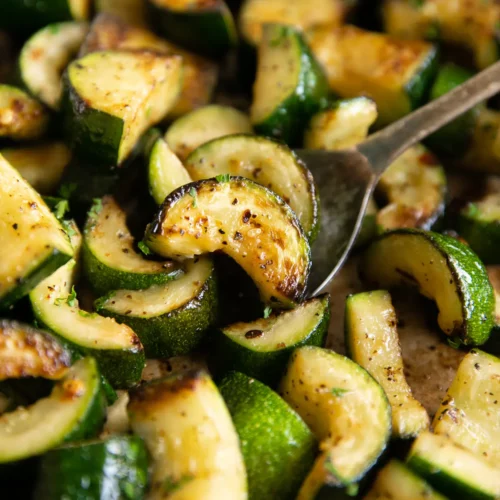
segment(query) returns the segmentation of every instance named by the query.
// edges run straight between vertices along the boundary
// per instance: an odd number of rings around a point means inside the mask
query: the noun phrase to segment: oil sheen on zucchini
[[[293,353],[286,373],[281,383],[280,392],[284,398],[299,414],[309,426],[320,442],[320,454],[299,492],[297,500],[309,500],[324,492],[332,497],[347,489],[351,491],[356,484],[376,462],[386,447],[391,431],[391,409],[385,393],[378,383],[361,367],[349,359],[332,351],[312,346],[306,346],[298,349]]]
[[[392,409],[392,429],[393,437],[400,438],[409,438],[418,435],[420,431],[429,427],[429,417],[423,406],[415,399],[404,375],[404,367],[398,335],[396,314],[391,302],[391,297],[387,291],[374,291],[352,295],[347,298],[345,314],[345,338],[347,351],[353,360],[368,371],[382,387],[386,394]]]
[[[330,317],[330,295],[323,295],[303,302],[293,310],[277,314],[248,323],[236,323],[220,329],[214,341],[214,349],[216,358],[217,369],[231,369],[240,371],[263,382],[275,385],[284,371],[291,354],[295,348],[305,345],[323,346],[327,335]]]
[[[87,357],[78,361],[67,371],[66,375],[55,384],[50,395],[37,401],[28,407],[21,406],[10,412],[5,413],[0,416],[0,463],[8,463],[41,454],[67,441],[71,441],[94,436],[100,429],[104,421],[106,409],[106,402],[101,387],[101,377],[94,358]]]
[[[150,382],[131,392],[128,408],[132,430],[145,440],[152,461],[150,498],[192,499],[201,498],[205,500],[247,500],[246,472],[236,430],[222,398],[208,374],[202,371],[188,371],[183,373]]]
[[[191,153],[185,161],[185,166],[193,180],[207,179],[224,174],[248,178],[270,189],[280,196],[294,211],[310,241],[314,239],[319,229],[319,202],[318,193],[311,173],[287,146],[270,139],[258,136],[238,135],[232,135],[211,141],[201,146]]]
[[[185,273],[178,278],[163,285],[155,285],[143,290],[117,290],[99,299],[96,303],[96,309],[102,315],[114,317],[118,322],[128,324],[138,335],[149,358],[163,358],[188,353],[197,347],[207,331],[215,322],[217,315],[217,294],[213,263],[208,257],[186,263]]]
[[[65,122],[65,133],[77,153],[97,163],[107,165],[119,165],[128,157],[143,133],[151,126],[163,119],[179,97],[182,81],[182,62],[180,57],[164,55],[147,51],[126,52],[122,50],[95,52],[74,61],[68,67],[63,78],[65,92],[63,111]]]
[[[260,500],[270,498],[286,500],[296,495],[302,481],[313,464],[317,446],[315,437],[301,418],[281,397],[264,384],[239,372],[230,372],[218,386],[230,413],[239,438],[248,478],[248,500]]]
[[[328,92],[328,83],[323,70],[313,56],[301,33],[290,26],[279,24],[266,24],[263,29],[263,35],[259,46],[257,75],[253,88],[253,99],[251,109],[251,120],[257,133],[278,138],[290,145],[295,145],[301,140],[303,131],[308,120],[325,104]]]
[[[474,252],[454,238],[427,231],[412,229],[400,229],[386,233],[370,245],[364,256],[362,267],[364,277],[371,283],[384,288],[405,285],[415,286],[425,296],[435,301],[439,311],[437,320],[442,331],[447,335],[467,345],[480,345],[488,339],[493,325],[494,294],[484,266]]]
[[[147,226],[144,241],[152,251],[165,257],[183,259],[220,250],[235,260],[254,281],[260,292],[262,300],[277,308],[281,307],[290,308],[304,296],[310,267],[310,251],[309,244],[297,218],[287,204],[273,192],[251,180],[240,177],[231,177],[218,180],[214,179],[203,180],[182,186],[167,197],[153,221]]]
[[[63,228],[39,195],[0,154],[0,198],[2,202],[0,208],[0,240],[2,244],[2,257],[0,261],[0,309],[6,309],[26,294],[42,280],[68,261],[73,255],[73,248]]]
[[[313,53],[326,72],[331,90],[342,98],[354,97],[364,95],[371,98],[376,102],[379,115],[377,125],[383,126],[402,117],[421,105],[436,70],[437,54],[436,48],[432,44],[422,41],[403,41],[384,34],[366,31],[354,26],[346,25],[340,27],[318,26],[306,31],[306,39]]]

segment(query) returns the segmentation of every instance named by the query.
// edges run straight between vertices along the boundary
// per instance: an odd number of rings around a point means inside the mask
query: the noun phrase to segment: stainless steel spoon
[[[336,151],[302,150],[295,151],[311,171],[318,187],[321,201],[321,228],[312,250],[312,271],[309,283],[310,296],[327,291],[333,279],[344,263],[359,232],[368,201],[380,176],[389,165],[409,147],[422,140],[438,129],[475,105],[500,91],[500,62],[498,62],[440,98],[435,100],[371,136],[364,142],[352,148]]]

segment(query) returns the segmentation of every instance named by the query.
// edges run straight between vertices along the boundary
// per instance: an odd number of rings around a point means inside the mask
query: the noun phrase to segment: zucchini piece
[[[49,122],[49,116],[47,110],[37,101],[22,90],[9,85],[0,84],[0,139],[10,139],[18,141],[37,139],[41,137],[47,130]]]
[[[265,385],[241,373],[231,372],[221,381],[219,388],[230,413],[239,438],[248,478],[248,500],[260,500],[270,498],[278,500],[291,498],[296,495],[302,481],[307,474],[314,461],[317,445],[315,437],[297,413],[291,409],[281,397]]]
[[[7,309],[27,293],[42,280],[68,261],[73,255],[73,248],[63,228],[39,195],[0,154],[0,198],[2,202],[0,209],[0,240],[2,244],[2,259],[0,259],[0,309]]]
[[[354,248],[359,248],[365,245],[371,241],[378,233],[376,219],[378,208],[373,198],[370,198],[367,207],[358,236],[354,244]]]
[[[34,34],[24,45],[19,56],[20,73],[23,84],[32,95],[51,108],[55,110],[59,109],[63,91],[61,77],[64,70],[82,44],[88,30],[88,24],[79,22],[67,22],[63,23],[50,24]]]
[[[217,336],[214,340],[214,349],[217,369],[230,370],[238,370],[265,383],[275,384],[283,373],[293,350],[303,345],[323,346],[327,336],[330,317],[330,296],[326,294],[306,301],[292,310],[248,323],[242,322],[227,326],[218,330]]]
[[[422,479],[417,475],[412,472],[409,468],[398,460],[392,459],[378,474],[374,483],[367,495],[363,497],[363,500],[448,500],[432,488]]]
[[[150,192],[156,204],[161,205],[167,196],[176,189],[192,181],[191,177],[179,159],[163,138],[158,138],[151,149],[148,162],[148,180]]]
[[[456,228],[461,237],[463,237],[485,264],[500,264],[500,257],[498,254],[498,250],[500,243],[500,192],[490,192],[481,199],[468,203],[465,207],[461,209],[457,217],[456,224]]]
[[[471,451],[496,467],[500,466],[500,445],[497,440],[497,426],[500,415],[498,400],[500,393],[500,359],[475,348],[465,356],[459,366],[454,379],[449,388],[443,401],[434,418],[433,424],[434,432],[438,434],[445,434],[457,444]]]
[[[493,500],[500,497],[500,476],[497,469],[493,467],[477,455],[455,444],[448,437],[423,431],[414,442],[408,456],[407,461],[408,466],[437,490],[452,499],[483,500]]]
[[[280,391],[284,398],[299,414],[309,426],[320,442],[321,452],[303,485],[297,498],[301,500],[316,498],[320,491],[332,497],[344,490],[352,491],[357,483],[372,467],[385,449],[391,433],[391,409],[385,393],[378,383],[361,367],[349,359],[332,351],[312,346],[306,346],[297,349],[292,355],[287,371],[282,381]]]
[[[368,371],[383,388],[391,405],[392,413],[392,429],[393,437],[406,439],[417,435],[424,429],[429,428],[429,417],[423,406],[415,399],[405,377],[403,360],[397,330],[397,317],[388,292],[379,291],[360,293],[348,297],[346,301],[345,320],[345,341],[347,350],[351,359]]]
[[[65,90],[63,109],[65,121],[65,131],[76,152],[94,162],[106,165],[119,165],[128,157],[144,132],[150,127],[163,119],[178,98],[182,81],[182,63],[180,57],[164,55],[146,51],[129,52],[123,51],[105,51],[92,53],[71,63],[68,67],[63,78]]]
[[[304,147],[308,149],[339,150],[352,147],[362,142],[368,135],[369,128],[373,125],[377,118],[377,105],[370,99],[362,96],[349,99],[340,100],[332,104],[329,108],[314,115],[311,120],[304,136]]]
[[[87,357],[78,361],[69,369],[64,377],[56,383],[50,395],[39,400],[29,407],[19,407],[15,410],[0,416],[0,463],[7,463],[16,461],[41,454],[67,441],[71,441],[93,436],[100,430],[105,417],[106,403],[101,387],[101,377],[94,358]]]
[[[319,26],[306,31],[306,39],[314,55],[322,65],[327,75],[331,91],[343,98],[347,98],[362,95],[372,98],[376,102],[379,115],[377,125],[382,126],[397,120],[421,105],[437,69],[437,49],[431,44],[424,41],[402,41],[384,34],[366,31],[354,26],[346,25],[341,27]]]
[[[144,439],[152,460],[152,470],[150,498],[174,498],[214,500],[243,500],[247,498],[245,469],[237,435],[229,413],[219,392],[207,373],[202,371],[190,371],[148,383],[131,392],[128,409],[133,432]]]
[[[7,148],[0,151],[0,153],[8,163],[16,169],[33,188],[41,194],[45,195],[54,193],[59,185],[61,181],[63,174],[71,159],[71,150],[62,142],[49,142],[47,143],[37,144],[20,148]]]
[[[147,25],[147,15],[145,3],[141,0],[95,0],[95,8],[97,15],[104,13],[112,15],[118,18],[122,21],[135,26],[146,27]]]
[[[444,213],[447,183],[445,171],[438,159],[427,149],[422,144],[417,144],[404,152],[382,175],[377,185],[376,196],[388,203],[380,209],[377,215],[377,224],[382,231],[404,227],[430,229]]]
[[[112,290],[126,289],[131,290],[141,290],[153,285],[162,285],[182,274],[181,267],[172,261],[154,261],[145,259],[143,254],[138,253],[134,246],[135,241],[127,226],[126,213],[118,204],[112,196],[106,196],[96,201],[88,213],[84,231],[84,242],[82,252],[84,272],[92,288],[96,294],[102,295]]]
[[[401,229],[386,233],[372,244],[365,253],[362,266],[364,277],[379,288],[406,285],[416,286],[421,294],[434,300],[439,310],[437,321],[442,331],[447,335],[466,345],[480,345],[488,339],[493,325],[494,294],[485,268],[474,252],[454,238],[427,231],[415,229]]]
[[[258,288],[263,301],[277,307],[291,308],[305,295],[310,266],[310,247],[297,218],[287,204],[271,191],[250,180],[239,177],[232,177],[227,180],[208,179],[185,185],[172,193],[166,198],[154,220],[147,226],[144,241],[153,252],[163,256],[183,259],[210,252],[221,251],[235,260],[253,280]]]
[[[142,439],[136,436],[115,436],[102,441],[93,441],[67,445],[51,450],[41,458],[37,483],[35,493],[36,500],[49,500],[71,498],[107,498],[112,499],[135,500],[143,498],[146,488],[148,476],[148,461],[146,448]]]
[[[237,44],[237,33],[233,17],[224,0],[173,0],[147,0],[146,4],[149,12],[149,19],[151,23],[161,35],[179,45],[200,54],[212,57],[220,57]]]
[[[163,285],[156,285],[144,290],[118,290],[98,299],[95,305],[98,312],[105,316],[111,316],[121,323],[125,323],[137,333],[149,358],[163,358],[188,353],[197,347],[210,327],[214,324],[217,316],[217,294],[213,263],[207,257],[186,264],[186,272],[177,279]]]
[[[66,373],[71,364],[71,354],[58,340],[48,333],[25,324],[7,320],[0,320],[0,381],[14,378],[37,377],[53,380],[61,379]]]
[[[169,146],[178,157],[183,161],[188,157],[190,153],[203,144],[217,138],[234,134],[252,134],[252,127],[248,116],[242,112],[232,107],[215,104],[212,104],[195,110],[172,123],[165,134],[165,139]]]
[[[270,139],[256,136],[240,135],[234,135],[213,140],[201,146],[188,156],[184,165],[194,181],[227,174],[248,178],[270,189],[280,196],[294,211],[310,241],[314,240],[319,230],[320,223],[319,216],[319,197],[312,175],[306,167],[287,146]]]
[[[253,89],[253,99],[250,112],[252,123],[257,133],[278,138],[289,144],[295,145],[301,140],[305,125],[314,114],[324,106],[328,93],[328,83],[324,72],[311,53],[301,34],[291,26],[276,24],[268,24],[263,27],[262,39],[259,46],[257,74]]]

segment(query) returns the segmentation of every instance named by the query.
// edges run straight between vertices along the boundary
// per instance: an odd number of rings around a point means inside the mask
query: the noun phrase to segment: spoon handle
[[[477,104],[500,91],[500,60],[450,92],[424,106],[373,135],[356,148],[366,156],[374,171],[378,176],[401,154],[408,148],[425,138],[438,129]]]

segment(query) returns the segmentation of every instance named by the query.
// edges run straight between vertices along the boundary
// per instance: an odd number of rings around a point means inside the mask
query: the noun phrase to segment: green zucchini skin
[[[214,366],[222,372],[233,370],[237,370],[247,375],[272,386],[276,385],[284,371],[292,353],[297,348],[304,345],[323,346],[327,336],[330,319],[330,297],[327,293],[304,302],[297,309],[310,308],[320,308],[316,314],[318,318],[313,327],[295,343],[284,342],[287,347],[276,347],[272,350],[262,351],[253,350],[250,345],[242,345],[224,333],[225,328],[220,329],[213,333],[213,348],[215,359]],[[264,333],[276,320],[276,314],[267,319],[261,319],[248,323],[238,323],[234,326],[241,330],[245,329],[249,332],[259,332]],[[294,328],[294,322],[292,318],[296,318],[296,309],[281,313],[280,317],[286,322],[286,316],[290,317],[288,328],[292,333]]]
[[[313,464],[317,446],[315,437],[301,418],[279,395],[263,384],[239,372],[231,372],[220,382],[219,389],[231,414],[236,431],[239,436],[241,448],[247,472],[249,500],[260,500],[273,497],[278,500],[295,497],[302,481]]]
[[[106,498],[110,499],[137,500],[143,498],[147,484],[148,474],[148,461],[146,448],[142,439],[136,436],[115,436],[102,441],[85,442],[54,449],[48,452],[41,458],[35,496],[39,500],[52,500],[68,498],[75,500],[82,500]]]

